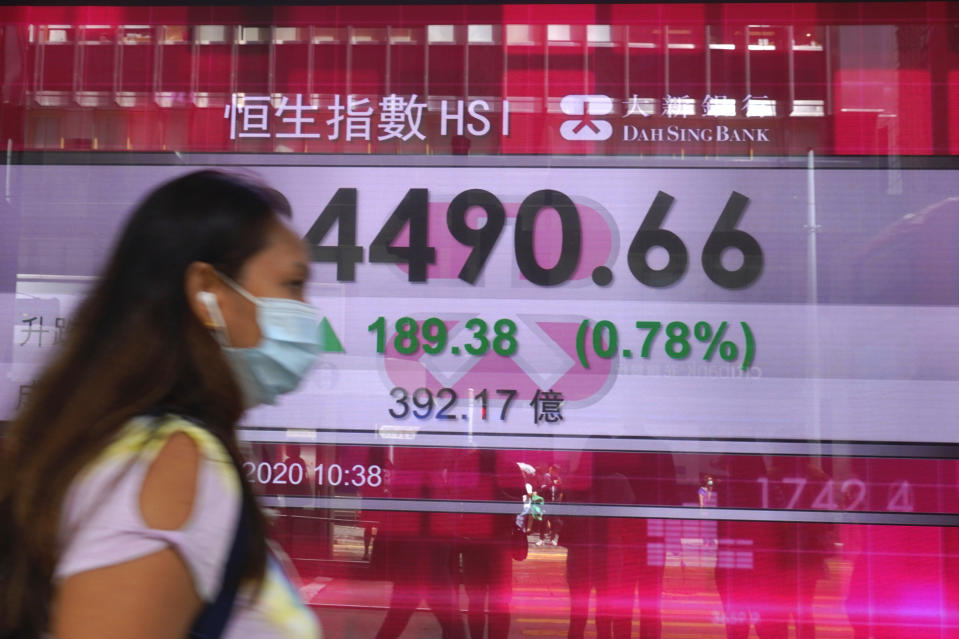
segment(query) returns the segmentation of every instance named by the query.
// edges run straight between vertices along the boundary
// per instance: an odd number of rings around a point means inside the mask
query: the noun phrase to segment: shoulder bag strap
[[[218,639],[222,636],[231,615],[241,582],[244,560],[250,545],[249,514],[247,503],[241,498],[241,507],[232,543],[223,572],[220,590],[214,600],[203,607],[194,622],[187,635],[188,639]],[[170,413],[159,406],[146,413],[153,418],[153,424],[158,425],[165,415]],[[207,428],[201,421],[185,415],[178,415],[205,429]]]
[[[250,535],[248,524],[247,508],[244,501],[241,511],[233,541],[225,568],[221,588],[215,599],[204,607],[196,619],[188,635],[188,639],[219,639],[222,635],[231,614],[241,581],[244,557],[248,548]]]

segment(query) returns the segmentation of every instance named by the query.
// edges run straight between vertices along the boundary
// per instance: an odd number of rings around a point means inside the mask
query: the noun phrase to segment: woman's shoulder
[[[63,549],[56,575],[61,578],[87,570],[120,563],[171,546],[183,557],[195,579],[198,593],[207,600],[215,591],[230,543],[242,500],[241,478],[224,445],[207,429],[187,419],[174,416],[135,418],[126,423],[101,453],[74,481],[63,505],[61,524],[61,542]]]
[[[203,425],[189,418],[172,414],[165,414],[160,416],[143,416],[129,420],[120,430],[117,435],[88,469],[91,475],[105,477],[125,474],[132,469],[136,469],[129,477],[130,482],[141,491],[141,498],[151,485],[157,483],[154,478],[168,476],[179,469],[190,470],[196,498],[202,502],[214,495],[221,499],[237,502],[241,499],[241,479],[234,461],[221,439]],[[183,492],[194,492],[189,486],[183,485]],[[200,515],[201,511],[194,507],[195,514]]]
[[[133,457],[142,457],[147,461],[154,459],[174,435],[181,433],[189,437],[195,445],[200,455],[207,460],[232,464],[231,457],[220,439],[203,425],[189,418],[172,414],[166,414],[159,416],[140,416],[127,421],[120,429],[114,438],[97,458],[100,462]]]
[[[227,448],[217,436],[204,426],[188,418],[177,415],[167,414],[159,416],[138,416],[127,421],[94,459],[87,464],[74,480],[71,493],[85,492],[123,478],[135,484],[139,484],[148,470],[157,461],[162,451],[174,448],[196,450],[189,453],[196,458],[201,481],[217,483],[233,494],[240,494],[240,476]]]

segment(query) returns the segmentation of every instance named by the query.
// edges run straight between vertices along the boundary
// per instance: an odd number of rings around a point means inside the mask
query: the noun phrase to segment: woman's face
[[[282,298],[305,302],[305,285],[309,277],[309,260],[305,244],[297,234],[279,220],[269,226],[265,246],[245,262],[237,276],[237,283],[255,297]],[[220,279],[208,264],[209,272],[201,272],[192,287],[214,293],[227,330],[230,345],[241,348],[254,347],[259,343],[261,337],[257,317],[256,305]],[[193,308],[205,324],[210,325],[211,318],[203,305]],[[191,291],[191,276],[188,271],[187,280],[188,295]]]

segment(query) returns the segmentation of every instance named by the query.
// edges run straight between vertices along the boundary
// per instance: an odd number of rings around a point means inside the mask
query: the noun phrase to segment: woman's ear
[[[219,305],[217,294],[222,285],[212,265],[204,262],[193,262],[187,268],[184,278],[184,291],[191,310],[203,325],[211,329],[221,327],[222,320],[218,311]]]

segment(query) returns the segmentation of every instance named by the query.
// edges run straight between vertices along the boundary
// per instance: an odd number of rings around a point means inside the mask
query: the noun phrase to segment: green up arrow
[[[324,317],[321,322],[319,329],[320,333],[320,347],[322,352],[331,353],[344,353],[345,351],[339,339],[333,329],[328,320]]]

